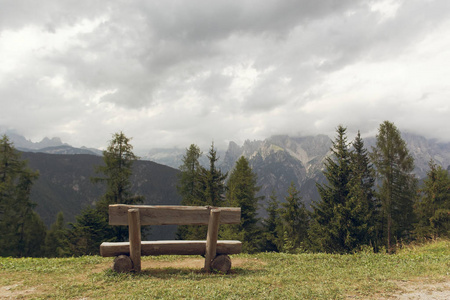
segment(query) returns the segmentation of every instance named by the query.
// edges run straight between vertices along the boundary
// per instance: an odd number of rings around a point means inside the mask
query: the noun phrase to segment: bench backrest
[[[204,206],[163,206],[141,205],[128,205],[118,204],[116,205],[109,205],[109,225],[128,225],[128,210],[134,208],[139,209],[141,225],[208,225],[211,210],[216,207]],[[237,207],[217,207],[221,210],[219,222],[221,224],[240,224],[241,208]]]

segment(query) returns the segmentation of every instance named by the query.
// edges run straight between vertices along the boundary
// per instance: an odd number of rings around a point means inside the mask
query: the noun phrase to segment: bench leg
[[[113,270],[119,273],[127,273],[132,271],[133,269],[133,263],[129,256],[127,255],[120,255],[116,257],[115,256],[112,267]]]
[[[217,243],[218,237],[218,233],[220,214],[220,209],[212,209],[210,212],[209,222],[208,227],[206,244],[206,248],[205,263],[204,267],[206,271],[211,271],[211,261],[215,258],[216,254]]]
[[[231,260],[229,256],[224,254],[220,255],[217,255],[213,260],[211,264],[211,269],[217,272],[224,273],[222,274],[226,274],[230,271],[231,267]]]
[[[139,209],[129,209],[128,212],[129,235],[130,249],[130,257],[133,263],[133,268],[135,272],[141,272],[141,229],[140,216]]]

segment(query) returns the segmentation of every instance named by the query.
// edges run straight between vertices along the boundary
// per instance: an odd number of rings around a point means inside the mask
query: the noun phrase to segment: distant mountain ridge
[[[292,137],[285,135],[276,135],[263,140],[245,141],[242,146],[230,141],[228,148],[220,162],[220,168],[225,172],[231,171],[235,163],[240,156],[248,157],[251,167],[258,177],[258,184],[261,188],[260,195],[264,195],[266,199],[261,202],[260,215],[264,215],[266,205],[270,195],[274,190],[279,200],[283,201],[290,183],[294,182],[299,190],[307,207],[314,201],[318,200],[319,196],[317,192],[316,183],[322,183],[326,180],[323,175],[324,163],[325,158],[331,154],[332,138],[324,135],[301,137]],[[409,150],[415,161],[415,168],[414,172],[418,178],[424,178],[429,168],[428,164],[431,159],[446,169],[450,169],[450,143],[443,143],[417,135],[409,133],[401,133]],[[363,138],[366,149],[370,152],[376,141],[375,137]],[[181,160],[176,160],[172,156],[172,165],[181,165]],[[169,158],[171,149],[165,149],[165,160]],[[153,151],[152,158],[158,162],[157,151]],[[183,157],[178,149],[178,158]],[[352,137],[348,137],[348,141],[352,141]]]
[[[248,159],[253,170],[257,175],[258,179],[257,183],[261,188],[259,194],[265,196],[265,200],[261,204],[259,211],[261,216],[265,214],[265,207],[270,195],[274,192],[280,201],[283,201],[291,182],[294,182],[299,190],[307,207],[311,204],[311,202],[318,199],[316,186],[316,182],[323,182],[323,177],[322,172],[324,159],[330,154],[331,141],[326,135],[322,135],[303,137],[290,137],[286,135],[273,136],[263,141],[247,141],[241,146],[231,143],[226,154],[221,168],[225,171],[231,171],[235,162],[241,155]]]
[[[63,143],[59,137],[48,138],[48,137],[43,138],[40,142],[33,142],[27,139],[23,136],[12,131],[6,131],[1,135],[6,134],[17,150],[24,152],[38,152],[52,154],[81,154],[102,155],[102,151],[97,149],[84,147],[78,148],[73,147],[66,143]]]
[[[174,147],[176,148],[154,148],[149,150],[147,154],[141,157],[142,160],[148,160],[152,161],[169,166],[173,168],[179,168],[182,164],[183,157],[186,153],[186,148],[180,148]],[[203,151],[203,155],[199,159],[200,164],[205,167],[209,165],[209,161],[207,157],[207,153],[209,149]],[[225,155],[225,151],[221,150],[217,150],[218,159],[218,163],[221,164]]]
[[[17,149],[24,152],[35,152],[51,154],[86,154],[100,156],[102,155],[102,151],[96,149],[83,147],[81,148],[77,148],[67,145],[63,145],[59,146],[55,146],[42,148],[34,150],[35,149],[30,149],[18,147]]]
[[[67,144],[63,143],[59,137],[54,137],[50,139],[50,138],[46,137],[39,142],[31,142],[33,141],[27,139],[23,136],[12,131],[5,131],[4,134],[6,134],[10,140],[14,143],[15,148],[20,149],[36,150],[45,148],[50,147],[61,146],[65,145],[66,146],[70,146]]]
[[[232,171],[235,163],[240,156],[248,158],[251,166],[258,177],[257,184],[261,187],[260,194],[266,197],[261,203],[259,211],[261,215],[265,215],[265,208],[270,195],[274,191],[280,201],[283,201],[290,183],[294,182],[300,191],[305,203],[309,207],[310,203],[319,199],[316,183],[324,183],[323,171],[325,158],[331,154],[332,138],[325,135],[298,137],[292,137],[285,135],[276,135],[263,140],[245,141],[241,146],[231,140],[226,151],[218,150],[219,159],[218,164],[224,173]],[[429,168],[428,164],[431,159],[444,168],[450,170],[450,143],[443,143],[417,135],[409,133],[401,133],[411,154],[415,160],[415,168],[414,172],[419,179],[425,177]],[[38,143],[33,143],[20,136],[10,137],[16,147],[27,152],[35,152],[65,155],[73,154],[86,155],[102,155],[101,151],[96,149],[80,148],[75,148],[61,142],[60,138],[46,139]],[[182,159],[187,149],[172,148],[170,149],[151,149],[142,159],[151,161],[177,169],[182,163]],[[375,137],[364,138],[365,146],[370,152],[376,141]],[[203,154],[200,161],[203,166],[208,166],[207,149],[203,149]],[[27,149],[22,148],[17,145],[32,147]],[[347,137],[350,142],[352,137]]]

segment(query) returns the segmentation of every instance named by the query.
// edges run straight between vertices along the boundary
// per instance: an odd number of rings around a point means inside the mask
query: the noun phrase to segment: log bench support
[[[105,257],[116,257],[112,268],[118,272],[141,271],[141,255],[205,255],[204,267],[205,271],[217,270],[227,274],[231,267],[231,261],[227,254],[236,254],[241,252],[242,245],[240,241],[218,240],[218,234],[219,224],[238,224],[240,220],[240,208],[231,208],[227,207],[221,208],[186,206],[156,206],[134,205],[109,205],[109,225],[129,225],[129,242],[105,242],[100,245],[100,254]],[[206,241],[186,241],[182,240],[170,241],[141,241],[141,225],[170,225],[208,225]]]
[[[140,216],[139,209],[134,208],[128,210],[129,229],[129,234],[130,256],[133,266],[134,271],[139,272],[141,271],[141,233]]]
[[[218,237],[219,220],[220,214],[220,209],[211,209],[210,215],[207,234],[206,247],[205,261],[204,268],[206,270],[211,270],[211,264],[212,260],[216,257],[216,249]]]

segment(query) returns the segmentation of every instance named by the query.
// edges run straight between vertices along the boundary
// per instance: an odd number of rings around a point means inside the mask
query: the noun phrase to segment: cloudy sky
[[[342,124],[348,127],[350,133],[360,129],[363,135],[375,135],[379,124],[385,120],[393,121],[400,130],[417,133],[450,143],[450,0],[389,0],[385,1],[317,0],[282,1],[278,0],[178,0],[151,1],[33,0],[0,0],[0,130],[13,130],[34,141],[57,136],[73,146],[105,147],[113,132],[123,130],[137,150],[159,147],[188,147],[192,142],[206,148],[213,140],[219,148],[225,148],[230,140],[240,144],[247,139],[263,139],[275,134],[304,135],[326,134],[333,136],[337,125]]]

